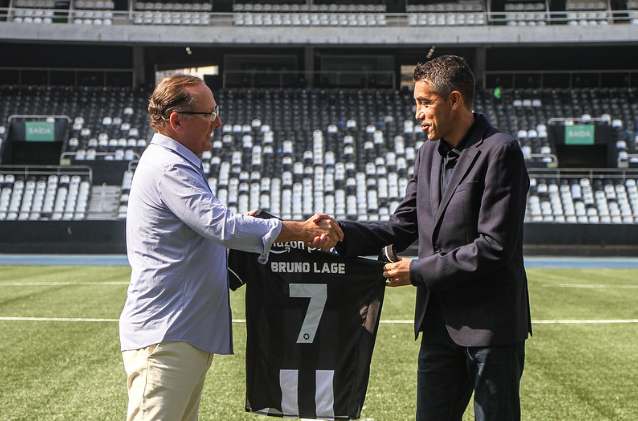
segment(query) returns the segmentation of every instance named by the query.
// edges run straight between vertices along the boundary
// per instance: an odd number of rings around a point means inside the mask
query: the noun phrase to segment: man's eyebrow
[[[417,97],[416,100],[420,102],[433,102],[430,98],[424,97]]]

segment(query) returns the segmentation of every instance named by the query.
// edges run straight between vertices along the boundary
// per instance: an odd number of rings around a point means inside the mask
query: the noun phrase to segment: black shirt
[[[474,130],[474,126],[477,124],[475,119],[474,123],[456,147],[452,148],[450,146],[446,140],[442,138],[439,141],[438,151],[443,160],[441,168],[440,191],[441,197],[443,196],[454,169],[459,157],[463,150],[471,134]]]

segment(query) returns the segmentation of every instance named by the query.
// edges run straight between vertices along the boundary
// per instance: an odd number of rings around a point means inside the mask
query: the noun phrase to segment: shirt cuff
[[[272,223],[272,228],[262,237],[263,247],[263,252],[259,255],[258,260],[259,263],[263,264],[267,263],[270,251],[272,246],[281,232],[283,224],[282,221],[276,218],[273,218],[268,221]]]

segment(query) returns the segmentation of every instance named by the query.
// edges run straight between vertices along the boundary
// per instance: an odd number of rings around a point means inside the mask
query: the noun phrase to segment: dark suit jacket
[[[383,246],[393,243],[400,252],[419,239],[418,259],[413,260],[410,266],[411,281],[417,288],[415,315],[415,336],[428,321],[424,319],[431,291],[438,296],[443,317],[452,339],[461,346],[485,346],[515,344],[525,340],[531,331],[531,323],[527,282],[523,259],[523,224],[529,180],[522,153],[517,140],[493,127],[483,115],[475,114],[477,121],[459,158],[444,195],[440,199],[441,155],[437,152],[438,142],[427,141],[420,149],[415,162],[413,179],[408,183],[405,197],[389,221],[366,224],[340,220],[345,235],[344,242],[337,245],[337,252],[348,256],[363,255],[377,255]]]

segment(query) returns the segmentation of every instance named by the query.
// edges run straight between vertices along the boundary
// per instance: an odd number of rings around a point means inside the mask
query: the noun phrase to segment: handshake
[[[282,229],[276,240],[278,242],[303,241],[307,247],[324,250],[329,250],[339,242],[344,240],[344,234],[338,221],[332,217],[326,214],[315,214],[304,222],[290,221],[282,221]],[[382,260],[386,261],[383,270],[383,275],[386,279],[386,285],[390,287],[402,286],[411,284],[410,277],[410,269],[411,259],[404,258],[396,255],[392,246],[387,246],[383,251]]]
[[[344,239],[344,234],[337,220],[326,214],[315,214],[304,222],[292,221],[283,221],[282,225],[282,229],[276,241],[278,242],[299,241],[303,241],[307,247],[328,250]]]

